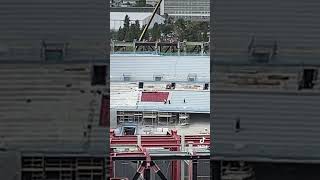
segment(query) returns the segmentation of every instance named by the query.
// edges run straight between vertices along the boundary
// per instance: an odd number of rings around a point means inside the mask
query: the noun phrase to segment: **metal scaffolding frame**
[[[173,180],[180,180],[183,175],[184,169],[184,161],[188,161],[189,179],[192,180],[197,178],[197,165],[199,160],[210,160],[210,135],[194,135],[182,136],[178,135],[176,130],[172,130],[168,135],[151,135],[137,136],[133,135],[129,136],[116,136],[114,130],[110,130],[110,144],[111,148],[110,155],[110,167],[111,177],[116,178],[114,172],[115,168],[115,161],[123,160],[130,161],[139,161],[140,165],[133,179],[136,180],[143,174],[146,180],[150,180],[150,171],[153,170],[161,179],[165,180],[167,179],[155,162],[158,160],[168,160],[172,161],[171,168],[171,176]],[[132,150],[127,150],[131,148]]]
[[[117,113],[117,124],[119,125],[123,124],[132,123],[136,124],[139,126],[148,126],[157,127],[162,124],[165,123],[166,126],[175,125],[173,126],[186,124],[190,118],[190,114],[182,112],[178,113],[172,112],[149,111],[139,111],[127,110],[129,111],[123,110],[118,110]],[[149,124],[145,124],[149,122]]]

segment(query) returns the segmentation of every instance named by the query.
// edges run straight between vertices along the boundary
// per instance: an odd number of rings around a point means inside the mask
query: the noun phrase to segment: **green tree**
[[[130,24],[130,19],[128,15],[126,15],[124,21],[124,28],[125,30],[129,30]]]
[[[151,31],[152,40],[155,41],[159,40],[161,36],[161,34],[160,27],[158,23],[155,23]]]
[[[178,19],[174,24],[174,31],[180,41],[182,41],[186,38],[185,36],[186,24],[184,20],[185,19]]]
[[[136,7],[146,7],[146,0],[137,0],[136,3]]]
[[[125,34],[126,34],[124,29],[123,29],[120,27],[117,33],[117,38],[119,41],[123,41],[125,38]]]
[[[135,26],[134,31],[136,41],[137,40],[139,39],[141,33],[140,24],[139,20],[136,20],[135,22]]]
[[[118,35],[117,36],[119,41],[123,41],[123,40],[127,41],[128,38],[127,38],[130,28],[130,19],[128,15],[126,15],[124,20],[124,24],[122,29],[121,26],[118,31]]]
[[[126,41],[130,41],[130,42],[134,40],[136,37],[135,37],[136,35],[135,31],[135,27],[136,25],[135,24],[131,24],[131,25],[126,37]]]

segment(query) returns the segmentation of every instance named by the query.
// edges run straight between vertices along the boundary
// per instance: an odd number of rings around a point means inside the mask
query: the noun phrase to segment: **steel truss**
[[[149,180],[151,169],[163,180],[167,179],[155,162],[158,160],[165,160],[172,161],[171,170],[171,176],[173,180],[180,180],[181,176],[180,171],[182,170],[180,161],[188,161],[189,171],[189,180],[197,179],[197,165],[199,160],[210,160],[210,134],[200,135],[195,135],[181,136],[177,134],[177,131],[173,130],[166,135],[148,135],[116,136],[113,130],[111,130],[110,135],[111,156],[110,157],[111,177],[116,176],[113,173],[114,167],[114,162],[119,160],[136,161],[140,162],[140,165],[135,175],[132,179],[137,180],[143,173],[144,179]],[[135,147],[133,151],[117,151],[117,148],[122,148],[124,147]],[[160,149],[153,149],[155,148],[162,148]]]

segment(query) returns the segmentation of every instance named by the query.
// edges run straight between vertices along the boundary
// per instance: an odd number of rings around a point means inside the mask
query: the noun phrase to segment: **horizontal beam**
[[[184,156],[171,154],[169,155],[149,156],[151,157],[151,160],[186,160],[210,160],[210,153],[208,153],[208,155],[198,155],[194,156],[188,155]],[[114,156],[110,158],[114,161],[118,160],[135,161],[141,161],[146,160],[146,157],[136,156],[125,156],[117,155],[119,156]]]

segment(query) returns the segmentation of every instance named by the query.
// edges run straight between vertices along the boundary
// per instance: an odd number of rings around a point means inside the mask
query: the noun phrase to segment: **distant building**
[[[195,20],[208,21],[210,16],[210,0],[196,0],[198,1],[190,0],[163,0],[163,3],[160,8],[161,8],[161,13],[162,15],[167,14],[176,18],[182,18],[186,19]]]
[[[135,23],[136,20],[138,20],[142,29],[143,25],[146,25],[150,19],[152,15],[152,13],[142,13],[124,12],[111,12],[110,15],[110,30],[117,30],[121,27],[123,27],[125,16],[128,15],[130,19],[130,23]],[[155,23],[162,24],[163,24],[165,20],[166,19],[161,16],[157,14],[154,17],[153,21],[151,22],[150,27],[151,28],[153,27]]]
[[[110,0],[110,7],[131,7],[135,5],[136,5],[136,0]]]
[[[155,6],[159,0],[146,0],[146,4],[149,5]]]

